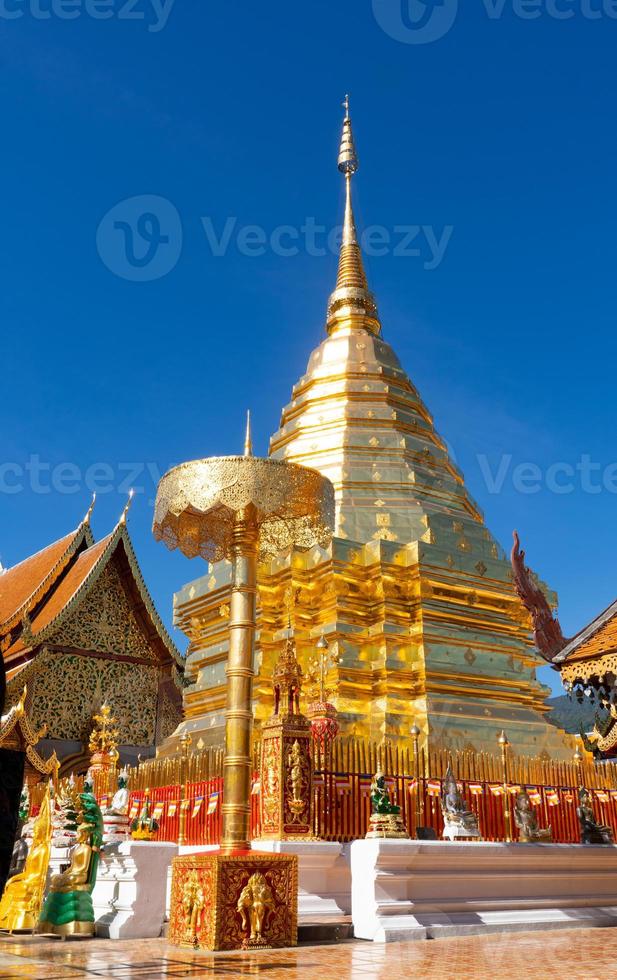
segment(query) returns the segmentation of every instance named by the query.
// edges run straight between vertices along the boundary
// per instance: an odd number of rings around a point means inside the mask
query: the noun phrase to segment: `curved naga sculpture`
[[[520,549],[520,541],[518,533],[513,531],[514,542],[511,554],[514,587],[520,599],[532,618],[535,643],[542,657],[549,663],[553,663],[557,655],[569,643],[569,639],[564,636],[559,621],[553,614],[546,597],[534,580],[532,573],[525,563],[525,551]]]

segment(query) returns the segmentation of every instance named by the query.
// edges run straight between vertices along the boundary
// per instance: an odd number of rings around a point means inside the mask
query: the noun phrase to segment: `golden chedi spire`
[[[243,455],[250,458],[253,454],[252,436],[251,425],[251,419],[250,410],[247,410],[246,426],[244,448]]]
[[[374,334],[379,334],[381,330],[375,299],[369,289],[354,217],[352,197],[352,179],[359,167],[349,110],[349,95],[344,100],[345,115],[338,159],[338,168],[345,178],[346,192],[345,213],[336,287],[329,300],[327,315],[327,328],[329,335],[342,327],[355,327],[368,330]]]

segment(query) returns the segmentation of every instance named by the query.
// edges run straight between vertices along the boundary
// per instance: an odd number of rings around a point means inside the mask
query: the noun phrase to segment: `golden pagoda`
[[[342,733],[405,742],[415,722],[433,747],[447,746],[495,752],[498,732],[508,729],[515,752],[569,759],[572,751],[569,739],[545,720],[547,689],[535,679],[539,658],[531,639],[529,617],[513,588],[510,564],[486,525],[417,390],[384,338],[375,298],[369,289],[353,212],[352,183],[359,166],[347,100],[338,165],[345,182],[345,214],[336,287],[328,302],[325,339],[313,353],[270,442],[270,456],[311,467],[331,479],[336,493],[336,534],[329,548],[289,554],[260,567],[254,710],[258,725],[271,716],[272,704],[271,674],[285,640],[285,592],[291,587],[297,596],[294,627],[299,662],[306,667],[322,634],[336,655],[328,679]],[[210,743],[222,741],[228,640],[229,566],[221,562],[175,595],[175,622],[189,637],[184,721],[162,752],[174,752],[178,737],[186,730]]]

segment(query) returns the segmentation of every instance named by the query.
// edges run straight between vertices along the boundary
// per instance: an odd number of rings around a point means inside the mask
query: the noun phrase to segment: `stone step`
[[[309,922],[300,922],[298,926],[298,943],[302,945],[311,945],[327,943],[339,943],[353,938],[353,926],[350,917],[341,917],[340,919]]]

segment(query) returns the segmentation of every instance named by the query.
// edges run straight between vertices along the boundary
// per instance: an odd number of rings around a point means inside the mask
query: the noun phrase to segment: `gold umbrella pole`
[[[249,430],[246,435],[245,456],[217,457],[180,464],[164,476],[159,485],[152,533],[170,548],[180,548],[189,558],[200,556],[212,563],[228,558],[232,564],[232,587],[230,609],[225,752],[222,845],[220,851],[173,858],[170,934],[171,943],[214,949],[232,949],[295,944],[297,935],[297,856],[250,851],[252,687],[254,640],[256,625],[256,563],[290,551],[294,547],[305,549],[329,543],[334,519],[334,491],[332,485],[317,472],[280,461],[252,457]],[[266,906],[269,915],[257,921],[254,909]]]
[[[249,850],[251,782],[252,778],[251,746],[253,661],[255,624],[257,555],[259,529],[251,512],[251,507],[247,507],[237,515],[232,532],[230,555],[232,562],[232,579],[229,628],[230,642],[227,669],[226,746],[223,770],[222,851]]]

